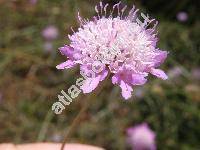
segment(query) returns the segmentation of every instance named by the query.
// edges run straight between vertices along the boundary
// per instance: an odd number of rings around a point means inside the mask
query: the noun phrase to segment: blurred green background
[[[170,53],[166,61],[161,67],[166,71],[169,76],[169,80],[165,81],[151,77],[145,86],[135,87],[134,96],[128,101],[123,100],[120,93],[120,89],[110,83],[107,87],[102,90],[99,96],[95,97],[91,102],[88,110],[82,115],[80,123],[71,137],[69,142],[76,142],[90,144],[102,147],[109,150],[124,150],[129,148],[126,142],[126,129],[139,123],[147,122],[156,133],[156,138],[158,149],[165,150],[171,149],[192,150],[200,150],[200,56],[200,20],[198,8],[200,8],[199,0],[122,0],[122,3],[127,4],[130,9],[133,3],[144,13],[148,13],[152,18],[156,18],[159,22],[158,29],[158,35],[160,39],[158,44],[161,49],[169,51]],[[56,115],[52,113],[51,108],[52,104],[57,100],[57,96],[62,89],[66,90],[73,84],[80,75],[77,68],[65,71],[56,70],[55,66],[66,59],[60,55],[57,49],[64,44],[69,44],[67,35],[72,33],[71,28],[72,25],[75,32],[79,25],[77,22],[77,12],[80,11],[82,17],[90,18],[95,15],[94,6],[100,1],[92,0],[5,0],[0,0],[0,142],[6,142],[21,143],[45,141],[58,142],[62,141],[66,132],[69,128],[71,123],[81,108],[84,102],[85,98],[78,98],[60,115]],[[47,40],[42,36],[42,32],[49,26],[54,26],[58,32],[58,36],[52,40]],[[187,18],[181,20],[178,16],[183,11]],[[106,0],[103,2],[108,2],[112,5],[118,2],[113,0]]]

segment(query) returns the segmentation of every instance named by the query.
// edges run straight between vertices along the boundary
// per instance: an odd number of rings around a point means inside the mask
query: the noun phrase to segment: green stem
[[[73,121],[69,129],[67,130],[66,135],[63,141],[61,148],[61,150],[64,150],[65,145],[68,139],[72,134],[77,126],[81,120],[81,119],[88,107],[89,107],[90,101],[91,100],[96,96],[98,96],[103,88],[105,87],[107,82],[106,81],[109,77],[111,75],[108,75],[106,80],[104,81],[103,85],[101,85],[97,92],[95,92],[87,97],[87,98],[84,102],[83,106],[76,117]]]
[[[45,138],[45,136],[47,132],[49,124],[51,121],[53,117],[53,113],[51,109],[50,109],[47,114],[45,118],[44,122],[38,135],[37,141],[43,141]]]

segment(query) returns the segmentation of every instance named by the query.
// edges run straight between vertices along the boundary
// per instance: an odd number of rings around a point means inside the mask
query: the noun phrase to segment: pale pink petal
[[[133,91],[132,87],[127,84],[122,80],[120,83],[120,86],[122,90],[122,95],[126,100],[130,98],[132,96],[131,92]]]
[[[119,79],[120,78],[116,75],[115,74],[112,78],[112,82],[113,84],[117,84]]]
[[[151,74],[155,75],[155,76],[164,80],[168,79],[168,77],[165,73],[165,72],[159,69],[154,69],[153,67],[150,71]]]
[[[146,80],[144,75],[136,74],[132,74],[132,84],[135,85],[142,85],[146,83],[147,79]]]
[[[107,77],[108,73],[108,71],[106,69],[104,70],[100,73],[100,81],[102,81]]]
[[[168,53],[167,51],[160,51],[159,53],[155,58],[155,67],[157,67],[164,62],[164,61],[167,57]]]
[[[80,69],[84,74],[86,76],[88,77],[86,78],[95,78],[96,76],[95,72],[93,71],[91,65],[82,65],[81,64]]]
[[[81,57],[83,57],[81,53],[77,52],[73,54],[73,58],[76,60],[79,60],[83,58]]]
[[[58,69],[68,69],[73,67],[77,64],[76,63],[70,60],[67,60],[67,61],[60,64],[55,67]]]
[[[79,51],[75,51],[74,48],[71,47],[67,45],[63,45],[65,46],[59,48],[60,51],[62,55],[64,55],[68,57],[69,59],[74,60],[74,59],[77,60],[81,59],[82,55]]]
[[[72,56],[73,52],[73,48],[67,45],[63,45],[65,46],[59,48],[60,51],[62,55],[68,56],[68,57]]]
[[[93,91],[98,85],[100,81],[100,76],[98,76],[94,78],[88,78],[84,81],[83,85],[79,88],[83,90],[83,93],[89,93]]]
[[[98,86],[99,82],[104,80],[108,74],[108,71],[106,69],[101,72],[97,74],[98,73],[93,72],[91,65],[81,65],[80,68],[83,73],[87,76],[87,78],[84,82],[82,86],[80,87],[83,91],[83,93],[89,93],[91,92]]]

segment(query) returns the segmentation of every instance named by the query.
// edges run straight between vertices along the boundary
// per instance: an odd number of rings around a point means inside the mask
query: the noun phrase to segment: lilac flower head
[[[112,76],[112,83],[120,86],[122,91],[122,96],[126,99],[131,98],[132,86],[135,85],[142,85],[146,83],[148,74],[150,73],[162,79],[167,79],[167,75],[161,70],[156,68],[166,59],[168,52],[163,51],[156,47],[156,44],[158,40],[156,36],[155,29],[157,21],[152,28],[147,27],[156,20],[154,19],[145,19],[144,23],[138,23],[137,15],[138,9],[133,8],[129,11],[128,15],[124,16],[127,5],[120,9],[120,2],[114,5],[110,14],[106,13],[109,5],[101,3],[95,7],[97,14],[91,21],[87,19],[82,19],[78,13],[78,18],[80,23],[80,27],[76,33],[75,31],[72,35],[68,35],[71,43],[60,48],[60,52],[68,58],[67,61],[57,66],[57,69],[67,69],[75,66],[79,64],[81,72],[87,72],[91,71],[92,66],[95,62],[99,62],[103,66],[101,71],[95,74],[94,76],[87,79],[82,87],[83,93],[88,93],[94,90],[98,85],[100,81],[104,80],[109,71]],[[118,14],[117,16],[113,16],[115,10]]]
[[[200,80],[200,68],[194,68],[192,71],[192,77],[197,80]]]
[[[36,4],[38,0],[29,0],[30,4],[35,5]]]
[[[45,42],[43,46],[46,53],[47,52],[51,52],[53,50],[53,46],[51,42]]]
[[[155,137],[155,133],[150,129],[146,123],[144,123],[139,125],[138,125],[134,127],[129,128],[127,131],[128,137],[128,141],[131,146],[132,146],[133,150],[156,150]]]
[[[181,22],[183,22],[187,21],[188,17],[188,14],[185,12],[180,12],[178,13],[177,14],[177,20]]]
[[[168,71],[168,75],[170,79],[171,77],[171,79],[179,77],[182,73],[183,75],[183,69],[180,67],[177,66],[173,68]]]
[[[135,88],[135,96],[139,99],[143,98],[145,94],[145,89],[140,87],[136,87],[138,88]]]
[[[55,26],[51,25],[49,26],[47,26],[42,32],[42,36],[47,40],[53,40],[57,38],[58,36],[58,30]]]

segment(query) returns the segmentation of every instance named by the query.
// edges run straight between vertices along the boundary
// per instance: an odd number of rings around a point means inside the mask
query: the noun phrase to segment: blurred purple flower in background
[[[46,27],[42,32],[42,36],[47,40],[55,40],[58,36],[59,32],[58,34],[58,29],[54,26],[52,25],[50,25]]]
[[[47,52],[51,52],[53,49],[53,47],[52,42],[47,42],[49,41],[45,42],[43,46],[44,46],[44,50]]]
[[[200,68],[196,68],[192,69],[192,77],[197,80],[200,80]]]
[[[34,4],[36,4],[38,0],[29,0],[30,4],[36,5]]]
[[[130,128],[129,127],[127,131],[128,137],[128,143],[132,146],[133,150],[156,150],[155,137],[155,133],[151,130],[147,124],[148,123],[142,123],[144,124],[140,124]]]
[[[170,79],[176,78],[180,76],[183,72],[182,68],[177,66],[172,68],[168,71],[168,75]]]
[[[144,97],[145,93],[145,89],[142,87],[136,87],[134,90],[135,96],[140,99]]]
[[[188,20],[188,14],[187,13],[182,11],[183,12],[178,12],[176,18],[177,16],[177,20],[181,22],[184,22]]]

